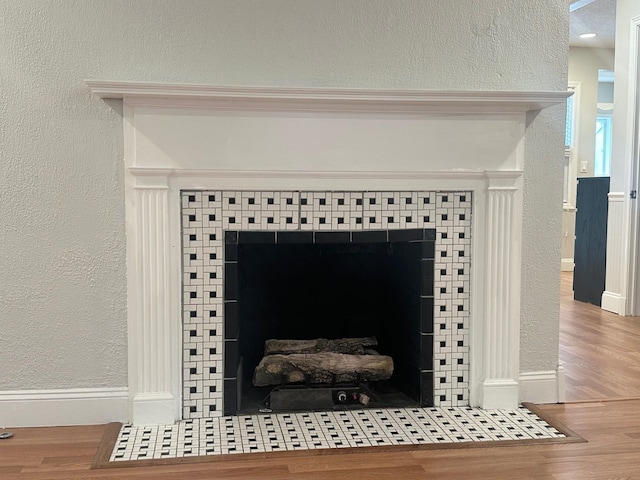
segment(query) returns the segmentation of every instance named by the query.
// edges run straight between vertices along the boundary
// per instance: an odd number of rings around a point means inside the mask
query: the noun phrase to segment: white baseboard
[[[565,369],[560,365],[557,370],[521,373],[519,377],[520,391],[520,402],[528,402],[540,404],[551,403],[562,403],[565,399]]]
[[[619,294],[611,292],[606,291],[602,293],[601,302],[601,308],[607,311],[621,315],[625,315],[625,305],[626,299]]]
[[[561,261],[561,271],[566,272],[573,272],[574,268],[574,259],[572,258],[562,258]]]
[[[117,421],[127,422],[128,418],[128,390],[125,386],[121,388],[88,388],[49,390],[29,390],[0,392],[0,428],[17,427],[55,426],[102,424]]]

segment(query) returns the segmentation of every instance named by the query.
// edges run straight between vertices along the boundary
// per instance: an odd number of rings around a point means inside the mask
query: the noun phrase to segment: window
[[[596,119],[595,146],[594,171],[594,176],[609,176],[610,172],[611,149],[612,119],[611,115],[598,115]]]

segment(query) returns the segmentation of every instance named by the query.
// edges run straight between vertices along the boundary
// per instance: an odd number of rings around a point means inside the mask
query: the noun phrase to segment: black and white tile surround
[[[191,424],[203,427],[235,417],[221,418],[224,393],[223,278],[224,230],[266,230],[271,231],[294,230],[337,231],[436,228],[434,289],[434,406],[439,407],[462,407],[469,404],[469,318],[471,227],[471,192],[390,192],[230,191],[183,191],[182,195],[183,273],[183,419],[208,419]],[[183,428],[181,422],[173,428]]]
[[[160,459],[227,454],[395,445],[449,444],[453,443],[562,438],[567,436],[525,408],[497,411],[476,409],[468,407],[373,409],[307,413],[234,416],[184,420],[173,425],[146,427],[123,426],[109,460],[113,462],[132,460]]]

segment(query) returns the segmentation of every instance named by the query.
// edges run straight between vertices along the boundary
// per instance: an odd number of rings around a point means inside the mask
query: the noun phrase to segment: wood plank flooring
[[[622,398],[640,398],[640,317],[622,317],[605,311],[594,305],[573,301],[572,282],[572,274],[563,271],[561,285],[560,331],[560,360],[566,369],[566,401],[577,401]]]
[[[571,276],[563,274],[562,283],[563,295],[561,309],[561,357],[567,372],[567,400],[607,399],[603,401],[539,406],[542,410],[553,416],[589,442],[578,444],[541,445],[413,451],[358,452],[298,455],[289,457],[241,459],[218,462],[89,470],[106,426],[63,427],[14,429],[15,438],[0,441],[0,479],[195,479],[334,480],[427,479],[542,479],[563,480],[640,479],[640,319],[620,317],[604,312],[594,306],[573,302],[570,292]],[[638,397],[630,400],[610,400],[618,397]]]

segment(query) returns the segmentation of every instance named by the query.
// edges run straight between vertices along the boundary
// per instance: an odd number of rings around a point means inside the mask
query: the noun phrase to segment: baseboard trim
[[[574,259],[572,258],[562,258],[561,261],[561,271],[566,272],[573,272],[574,268]]]
[[[558,403],[564,402],[565,398],[565,372],[563,367],[559,366],[557,370],[530,372],[524,372],[520,374],[519,379],[520,390],[519,388],[520,402],[528,402],[537,404]]]
[[[601,308],[607,311],[621,315],[624,315],[624,306],[626,299],[619,294],[611,292],[606,291],[602,293],[601,302]]]
[[[124,422],[128,421],[128,388],[124,387],[116,388],[90,388],[47,390],[28,390],[0,392],[0,427],[29,427],[101,424],[117,421]]]

